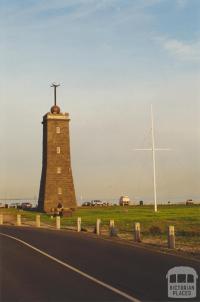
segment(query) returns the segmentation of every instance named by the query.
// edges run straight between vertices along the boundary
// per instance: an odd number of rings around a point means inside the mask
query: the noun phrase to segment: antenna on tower
[[[54,106],[57,106],[56,101],[57,103],[56,94],[56,90],[58,86],[59,88],[60,84],[56,84],[54,81],[50,87],[54,87]]]
[[[156,160],[155,151],[169,151],[172,149],[166,148],[155,148],[155,143],[154,126],[153,108],[152,104],[151,107],[151,130],[152,146],[151,148],[135,149],[133,150],[140,151],[152,151],[153,169],[153,179],[154,197],[154,211],[157,212],[157,189],[156,172]]]

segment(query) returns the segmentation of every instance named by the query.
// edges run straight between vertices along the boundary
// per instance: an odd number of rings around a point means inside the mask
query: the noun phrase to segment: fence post
[[[138,223],[137,221],[135,224],[134,234],[134,238],[135,242],[141,242],[140,226],[140,225],[139,221]]]
[[[81,217],[78,217],[77,220],[77,232],[81,232]]]
[[[0,225],[3,225],[3,214],[0,214]]]
[[[36,215],[36,227],[40,227],[40,215]]]
[[[114,226],[114,220],[110,220],[110,228],[113,228]]]
[[[99,235],[100,235],[100,228],[101,220],[97,218],[96,225],[96,234]]]
[[[56,216],[56,229],[60,229],[60,216]]]
[[[112,237],[113,236],[117,236],[117,231],[115,227],[114,220],[110,220],[110,236]]]
[[[17,226],[21,226],[21,215],[19,214],[17,214]]]
[[[173,249],[175,249],[175,231],[174,226],[169,226],[168,229],[168,248]]]

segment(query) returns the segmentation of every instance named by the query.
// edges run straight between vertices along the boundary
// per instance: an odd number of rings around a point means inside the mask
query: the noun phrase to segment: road
[[[105,240],[83,233],[79,233],[68,231],[57,231],[24,227],[0,226],[0,234],[0,302],[33,302],[89,301],[100,301],[104,302],[115,301],[131,301],[131,296],[133,301],[167,301],[167,286],[166,275],[168,270],[175,266],[189,266],[194,268],[200,277],[200,262],[153,251],[140,247],[120,244],[112,241]],[[13,237],[2,236],[2,233]],[[24,242],[17,241],[13,238],[17,238]],[[195,301],[199,301],[198,297]]]

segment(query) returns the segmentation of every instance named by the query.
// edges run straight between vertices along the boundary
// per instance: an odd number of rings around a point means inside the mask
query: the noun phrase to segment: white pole
[[[3,214],[0,214],[0,225],[3,225]]]
[[[155,153],[155,145],[154,128],[154,124],[153,111],[153,107],[151,104],[151,124],[152,140],[152,149],[153,165],[153,175],[154,191],[154,211],[157,212],[157,198],[156,181],[156,170]]]
[[[36,227],[40,227],[40,215],[36,215]]]
[[[135,241],[137,242],[141,242],[140,227],[140,223],[138,222],[136,223],[135,224],[135,233],[134,231],[135,235]]]
[[[110,228],[114,228],[114,220],[110,220]]]
[[[56,229],[60,229],[60,216],[56,216]]]
[[[17,214],[17,226],[21,226],[21,215],[19,214]]]
[[[98,217],[97,219],[96,224],[96,234],[99,235],[100,235],[100,227],[101,221]]]
[[[78,217],[77,220],[77,232],[81,232],[81,217]]]
[[[154,212],[157,212],[157,192],[156,175],[156,161],[155,152],[158,151],[168,151],[172,149],[164,148],[156,148],[155,145],[154,127],[153,107],[151,104],[151,106],[151,129],[152,143],[152,147],[150,148],[135,149],[135,150],[144,151],[150,151],[152,152],[153,164],[153,178],[154,196]]]

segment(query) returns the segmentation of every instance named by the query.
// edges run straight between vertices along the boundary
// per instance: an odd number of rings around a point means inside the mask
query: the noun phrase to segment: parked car
[[[91,206],[91,202],[84,202],[83,201],[82,206]]]
[[[11,203],[9,206],[9,208],[19,208],[17,207],[21,204],[19,203]]]
[[[186,205],[193,205],[194,203],[192,199],[188,199],[186,202]]]
[[[121,196],[119,200],[119,205],[122,206],[128,206],[130,203],[130,198],[127,196]]]
[[[107,202],[99,200],[92,200],[91,203],[92,206],[106,206],[109,204]]]
[[[21,203],[21,208],[24,209],[31,209],[32,208],[32,204],[28,202],[25,202]]]

